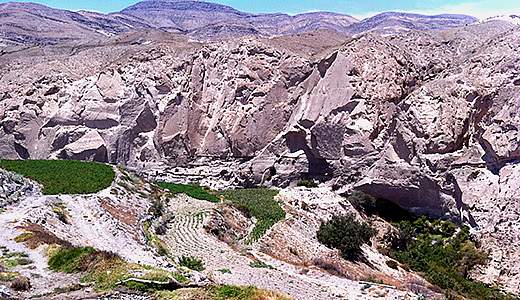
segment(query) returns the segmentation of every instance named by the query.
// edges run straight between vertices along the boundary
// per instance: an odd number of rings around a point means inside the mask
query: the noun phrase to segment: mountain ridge
[[[145,30],[164,31],[183,34],[200,41],[210,41],[234,38],[246,35],[271,36],[302,33],[308,31],[320,29],[332,30],[350,36],[369,31],[375,31],[382,34],[393,34],[403,31],[416,29],[426,30],[450,28],[479,20],[473,17],[462,15],[446,15],[430,16],[401,13],[384,13],[361,21],[349,15],[331,12],[315,12],[291,15],[281,13],[267,14],[257,14],[242,12],[226,5],[202,1],[168,1],[151,0],[139,2],[120,11],[107,14],[82,10],[72,11],[51,8],[40,4],[12,2],[0,4],[0,46],[31,45],[48,45],[70,40],[93,39]],[[397,14],[401,17],[400,21],[392,20]]]

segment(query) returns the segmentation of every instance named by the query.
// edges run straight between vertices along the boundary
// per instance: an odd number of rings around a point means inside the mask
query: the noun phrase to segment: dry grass
[[[51,232],[45,229],[43,226],[32,223],[28,223],[25,225],[17,228],[26,231],[26,232],[15,238],[15,241],[24,242],[29,249],[35,249],[41,245],[47,244],[48,245],[58,245],[64,248],[68,249],[73,248],[72,244],[57,237]]]

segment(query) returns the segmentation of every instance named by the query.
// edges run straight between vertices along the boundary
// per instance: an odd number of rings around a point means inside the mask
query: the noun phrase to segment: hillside
[[[33,3],[21,3],[13,2],[0,4],[0,47],[16,47],[25,47],[29,45],[52,45],[68,41],[84,43],[122,34],[148,30],[181,34],[189,38],[201,41],[213,41],[230,39],[248,35],[261,36],[273,36],[303,33],[314,30],[329,30],[348,35],[352,35],[370,31],[375,31],[383,34],[394,33],[406,30],[429,30],[450,28],[477,21],[476,18],[463,15],[448,15],[430,16],[396,13],[386,13],[361,21],[349,15],[327,12],[316,12],[300,14],[292,16],[280,13],[274,14],[254,14],[241,12],[229,6],[203,1],[162,1],[154,0],[140,2],[117,12],[106,14],[87,11],[71,11],[56,9]]]
[[[385,265],[386,258],[371,247],[363,247],[369,260],[360,264],[347,261],[341,258],[336,251],[319,244],[315,236],[321,217],[335,211],[356,211],[347,200],[329,191],[300,188],[283,190],[275,199],[282,202],[288,215],[265,234],[259,235],[253,243],[245,242],[258,222],[233,205],[219,199],[217,203],[193,198],[183,193],[172,194],[139,178],[133,173],[117,166],[114,181],[109,187],[90,194],[75,194],[41,195],[39,183],[0,170],[1,186],[10,186],[11,190],[0,192],[0,198],[5,195],[14,200],[10,203],[0,202],[1,247],[0,266],[1,270],[0,285],[3,294],[16,299],[35,297],[43,299],[75,299],[109,297],[115,288],[128,299],[169,299],[178,295],[189,295],[191,290],[180,287],[162,289],[152,285],[125,285],[129,288],[148,292],[148,294],[133,296],[130,290],[119,289],[124,280],[133,278],[164,281],[164,274],[168,274],[183,284],[197,288],[199,293],[216,294],[213,299],[236,299],[232,297],[218,298],[220,288],[239,289],[235,286],[255,286],[242,290],[243,297],[255,295],[270,295],[271,299],[291,299],[280,292],[298,299],[329,299],[336,296],[367,299],[373,296],[416,298],[409,290],[409,282],[427,284],[418,275],[403,269],[394,270]],[[202,267],[189,269],[180,262],[181,257],[201,258]],[[387,286],[369,285],[357,282],[370,275],[384,280]],[[15,291],[15,278],[28,278],[32,288]],[[318,197],[328,200],[312,203],[313,209],[300,208],[296,201],[312,201]],[[331,273],[327,266],[333,261],[348,273]],[[262,194],[265,190],[250,190],[251,195]],[[56,165],[63,161],[45,161],[49,165]],[[55,183],[46,182],[44,186],[50,190]],[[37,160],[34,165],[23,170],[38,169]],[[307,224],[295,221],[304,217],[308,220]],[[241,239],[228,239],[240,232]],[[298,258],[309,262],[293,261],[296,253]],[[96,164],[82,163],[82,168]],[[227,191],[228,196],[240,191]],[[278,191],[270,191],[271,199]],[[436,295],[426,288],[423,292]],[[292,244],[289,248],[279,243]]]

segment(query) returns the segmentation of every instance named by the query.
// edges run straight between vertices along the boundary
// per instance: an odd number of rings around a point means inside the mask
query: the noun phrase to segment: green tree
[[[361,245],[365,243],[369,243],[370,239],[377,234],[377,230],[366,223],[360,223],[355,218],[355,214],[349,214],[345,215],[335,215],[328,221],[322,223],[317,233],[317,239],[326,246],[339,249],[342,253],[342,257],[346,259],[353,259],[359,256],[361,249]]]

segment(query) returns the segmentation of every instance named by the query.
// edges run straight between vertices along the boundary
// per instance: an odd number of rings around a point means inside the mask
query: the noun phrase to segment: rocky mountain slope
[[[108,36],[150,30],[182,34],[196,40],[211,41],[234,38],[247,35],[266,36],[296,34],[318,29],[329,30],[344,34],[351,35],[373,30],[382,33],[392,33],[413,29],[428,30],[450,28],[476,21],[476,18],[463,15],[450,15],[428,16],[399,13],[382,14],[360,22],[352,16],[327,12],[317,12],[294,15],[280,14],[254,14],[242,12],[225,5],[201,1],[163,1],[156,0],[139,2],[119,12],[107,14],[85,11],[69,11],[56,9],[33,3],[10,3],[0,4],[0,47],[32,45],[50,45],[71,40],[75,41],[96,40]]]
[[[0,156],[4,158],[58,158],[94,160],[126,165],[146,173],[152,178],[191,180],[214,186],[287,186],[302,178],[312,178],[342,192],[355,188],[395,202],[416,214],[467,222],[481,239],[493,259],[478,277],[488,282],[495,282],[518,294],[520,278],[517,261],[520,253],[518,231],[520,224],[518,209],[518,107],[520,91],[519,51],[520,29],[510,22],[495,20],[442,31],[412,31],[386,37],[370,32],[334,45],[343,39],[341,35],[307,34],[268,39],[251,37],[212,43],[189,43],[180,38],[148,32],[108,38],[92,44],[63,44],[4,53],[0,58],[2,71],[0,99]]]

